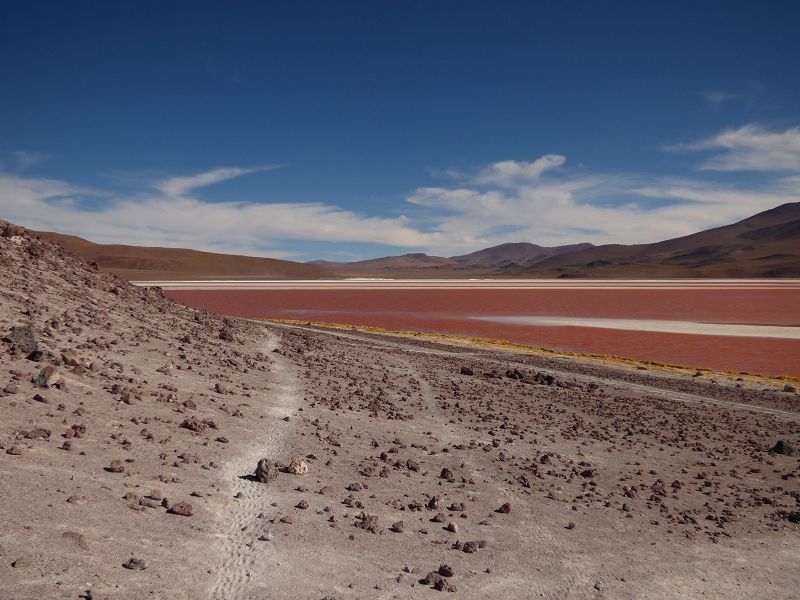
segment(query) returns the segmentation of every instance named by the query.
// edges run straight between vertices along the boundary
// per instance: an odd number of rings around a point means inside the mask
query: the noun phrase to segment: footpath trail
[[[269,566],[274,565],[277,551],[268,539],[269,535],[258,529],[258,514],[273,501],[274,488],[253,481],[247,478],[261,458],[282,455],[289,435],[290,422],[282,420],[292,415],[299,406],[300,397],[297,380],[292,364],[279,353],[272,351],[279,348],[280,336],[265,331],[269,336],[264,345],[264,350],[272,359],[270,374],[270,391],[260,399],[269,405],[269,412],[272,417],[267,422],[262,436],[250,452],[239,457],[226,466],[226,478],[230,483],[230,499],[219,516],[220,534],[217,545],[217,552],[221,565],[211,597],[221,600],[236,598],[260,597],[267,590]]]

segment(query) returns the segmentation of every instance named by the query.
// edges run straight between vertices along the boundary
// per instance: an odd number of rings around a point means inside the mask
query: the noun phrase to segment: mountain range
[[[358,277],[411,278],[509,277],[532,278],[650,278],[718,277],[800,277],[800,202],[785,204],[732,224],[656,243],[631,245],[613,244],[596,246],[588,243],[551,247],[525,242],[507,243],[463,255],[444,257],[413,253],[352,262],[315,261],[304,263],[276,259],[212,253],[185,249],[96,244],[78,237],[50,232],[39,232],[40,236],[59,243],[74,253],[97,263],[100,268],[133,280],[163,280],[215,278],[310,279]]]

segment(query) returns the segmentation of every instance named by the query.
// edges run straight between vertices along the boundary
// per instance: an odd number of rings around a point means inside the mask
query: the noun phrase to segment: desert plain
[[[177,303],[158,289],[135,287],[20,227],[0,223],[0,377],[0,597],[9,599],[352,598],[795,598],[800,587],[800,401],[795,380],[472,345],[429,336],[389,335],[354,329],[225,317]]]

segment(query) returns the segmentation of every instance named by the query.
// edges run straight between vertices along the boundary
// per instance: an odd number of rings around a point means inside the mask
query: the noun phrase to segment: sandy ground
[[[0,597],[4,599],[62,598],[121,599],[168,598],[412,598],[446,595],[463,598],[794,598],[800,586],[800,452],[800,396],[782,381],[653,369],[440,343],[424,339],[284,324],[262,324],[222,318],[192,310],[98,272],[52,247],[0,222],[0,267],[5,284],[0,292],[0,479]],[[252,476],[261,457],[278,462],[265,483]]]

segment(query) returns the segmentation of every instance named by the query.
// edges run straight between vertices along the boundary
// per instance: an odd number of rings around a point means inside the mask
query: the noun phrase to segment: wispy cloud
[[[95,241],[195,248],[218,251],[273,255],[280,251],[279,242],[289,240],[325,240],[335,242],[360,242],[418,248],[428,245],[437,235],[423,233],[410,226],[407,219],[365,216],[352,211],[321,203],[208,202],[190,193],[203,187],[264,168],[242,168],[216,169],[192,176],[167,179],[149,189],[133,195],[110,197],[101,209],[83,209],[78,201],[87,191],[63,181],[22,177],[16,174],[0,173],[0,217],[40,230],[56,230],[83,236]]]
[[[192,191],[244,175],[280,168],[276,165],[265,165],[257,167],[246,168],[232,167],[222,167],[190,176],[172,177],[158,183],[156,187],[163,195],[170,197],[182,197]]]
[[[719,110],[724,105],[741,97],[740,93],[717,90],[707,90],[698,92],[713,110]]]
[[[497,162],[486,167],[474,178],[474,182],[480,184],[492,184],[502,186],[510,186],[522,181],[532,181],[539,178],[544,172],[563,166],[567,160],[564,156],[555,154],[548,154],[529,162],[510,160]]]
[[[40,152],[35,152],[18,150],[11,152],[11,154],[15,162],[16,170],[23,171],[34,167],[52,158],[51,154]]]
[[[790,128],[780,131],[771,131],[758,124],[750,124],[734,129],[730,129],[698,141],[668,146],[666,150],[708,152],[713,154],[699,165],[700,170],[719,171],[779,171],[800,172],[800,127]]]

